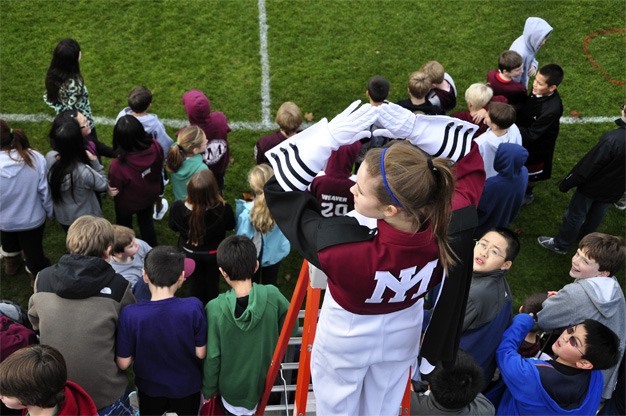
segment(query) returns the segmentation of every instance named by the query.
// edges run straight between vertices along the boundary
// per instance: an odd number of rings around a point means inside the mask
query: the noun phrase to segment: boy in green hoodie
[[[217,261],[221,274],[232,289],[207,303],[206,309],[208,328],[208,349],[204,364],[202,391],[205,398],[209,398],[219,393],[221,397],[221,403],[225,410],[236,415],[253,415],[264,390],[265,379],[280,332],[289,306],[288,301],[274,285],[258,285],[252,282],[252,277],[258,267],[257,255],[254,243],[248,237],[235,235],[227,238],[217,248]]]

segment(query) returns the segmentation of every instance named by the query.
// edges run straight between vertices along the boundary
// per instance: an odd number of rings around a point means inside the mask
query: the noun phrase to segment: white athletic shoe
[[[156,220],[162,220],[166,213],[169,207],[169,205],[168,201],[164,198],[161,199],[162,204],[162,208],[158,213],[156,210],[156,206],[155,204],[153,215],[153,219]]]

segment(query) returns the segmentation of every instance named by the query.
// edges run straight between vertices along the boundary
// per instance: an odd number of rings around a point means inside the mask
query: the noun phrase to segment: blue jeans
[[[564,215],[562,224],[557,235],[554,240],[557,247],[563,250],[568,250],[573,243],[588,234],[597,230],[603,219],[610,204],[594,200],[585,196],[577,190],[571,198],[568,208]]]
[[[117,400],[112,404],[103,408],[98,409],[98,416],[134,416],[134,411],[129,401],[129,395],[132,391],[127,388],[123,395]]]

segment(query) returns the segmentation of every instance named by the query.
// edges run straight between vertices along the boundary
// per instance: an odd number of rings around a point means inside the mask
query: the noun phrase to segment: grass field
[[[407,76],[427,60],[438,59],[455,80],[459,91],[459,109],[464,108],[463,93],[472,82],[484,81],[486,72],[497,65],[497,56],[521,33],[526,16],[541,16],[554,27],[554,32],[538,54],[539,64],[558,63],[565,69],[565,80],[560,88],[567,117],[574,111],[582,117],[616,117],[625,95],[626,68],[622,65],[626,48],[625,23],[626,2],[620,1],[439,1],[250,1],[119,1],[115,0],[31,1],[0,0],[0,112],[5,118],[27,115],[9,123],[25,130],[36,147],[44,153],[50,148],[46,139],[49,121],[35,121],[34,115],[54,116],[52,111],[42,102],[44,79],[52,50],[60,38],[73,37],[80,42],[83,54],[81,69],[88,87],[94,116],[112,119],[125,104],[127,94],[134,85],[147,85],[154,93],[154,111],[161,119],[186,119],[179,97],[189,88],[199,88],[207,93],[215,110],[223,111],[238,129],[229,136],[233,158],[226,180],[226,198],[231,202],[248,189],[245,178],[253,163],[252,148],[258,137],[274,128],[268,125],[282,101],[293,101],[316,119],[335,114],[355,98],[363,97],[367,81],[374,73],[386,76],[392,84],[390,100],[405,98]],[[518,304],[530,292],[558,289],[568,282],[569,256],[560,256],[540,248],[535,241],[538,235],[555,233],[572,192],[562,195],[555,185],[612,124],[608,123],[563,124],[557,145],[553,179],[537,187],[537,202],[525,208],[513,226],[521,231],[522,251],[508,277]],[[24,274],[13,278],[1,278],[2,296],[26,304],[31,291]],[[51,260],[56,261],[64,252],[64,236],[57,224],[48,224],[45,243]],[[626,214],[611,207],[600,231],[623,236]],[[292,253],[282,270],[295,278],[279,283],[286,294],[290,294],[302,259]],[[161,221],[157,230],[161,244],[175,244],[175,235]],[[111,143],[112,126],[104,122],[98,125],[99,140]],[[586,38],[599,31],[607,31],[588,40],[588,53],[596,63],[595,67],[588,58],[583,47]],[[114,221],[111,199],[104,200],[105,216]],[[172,135],[177,129],[170,125],[168,130]],[[261,65],[265,56],[269,66]],[[266,20],[260,18],[264,9]]]

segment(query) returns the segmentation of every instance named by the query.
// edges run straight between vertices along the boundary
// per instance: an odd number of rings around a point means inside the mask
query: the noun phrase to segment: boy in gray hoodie
[[[569,273],[575,280],[557,292],[548,292],[548,297],[543,304],[543,308],[538,314],[538,325],[542,330],[562,329],[587,319],[593,319],[605,325],[618,335],[620,340],[618,356],[622,357],[626,343],[626,306],[623,291],[614,275],[624,264],[626,253],[626,247],[622,238],[600,233],[590,233],[580,241],[578,250],[572,259],[572,266]],[[618,373],[619,361],[615,366],[603,371],[604,379],[604,389],[602,397],[607,400],[612,397]]]
[[[525,23],[522,35],[515,40],[511,45],[509,49],[518,53],[523,57],[523,71],[521,75],[512,79],[516,82],[518,82],[527,87],[529,78],[534,76],[539,67],[538,62],[535,57],[541,47],[551,33],[553,29],[546,21],[538,17],[528,17]]]
[[[34,329],[40,333],[40,342],[58,349],[66,360],[68,378],[82,386],[92,399],[101,414],[130,414],[126,388],[128,384],[127,375],[115,365],[115,336],[119,312],[126,306],[135,302],[129,282],[115,272],[107,261],[114,241],[114,231],[112,225],[104,218],[85,215],[75,220],[68,230],[66,245],[69,254],[63,255],[58,263],[39,272],[35,281],[34,292],[29,301],[28,315]]]
[[[129,106],[120,111],[116,118],[116,123],[123,115],[133,115],[141,122],[146,132],[151,135],[158,141],[162,148],[164,153],[164,157],[167,157],[167,154],[174,141],[167,133],[163,124],[156,115],[148,112],[152,107],[152,102],[153,96],[150,90],[143,86],[139,86],[132,89],[128,97],[128,104]]]

